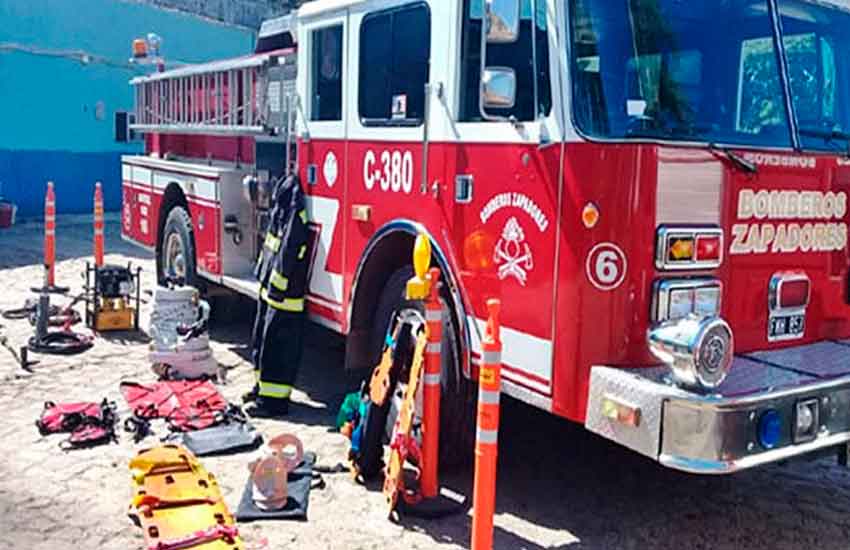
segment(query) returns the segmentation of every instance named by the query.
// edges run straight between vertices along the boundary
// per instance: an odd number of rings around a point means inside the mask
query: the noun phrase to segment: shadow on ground
[[[44,263],[43,248],[43,220],[30,218],[18,221],[15,226],[0,230],[0,246],[3,250],[0,260],[0,269],[6,269]],[[55,251],[57,261],[93,256],[93,226],[91,216],[61,216],[57,218]],[[108,213],[105,218],[105,254],[119,253],[132,259],[149,259],[151,254],[141,248],[123,241],[120,234],[120,215],[116,213]]]

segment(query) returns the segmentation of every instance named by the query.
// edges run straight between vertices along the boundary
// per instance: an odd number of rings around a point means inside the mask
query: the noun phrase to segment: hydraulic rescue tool
[[[138,330],[139,326],[140,292],[140,267],[133,268],[131,264],[124,266],[113,265],[93,266],[87,262],[85,276],[86,324],[95,331]]]

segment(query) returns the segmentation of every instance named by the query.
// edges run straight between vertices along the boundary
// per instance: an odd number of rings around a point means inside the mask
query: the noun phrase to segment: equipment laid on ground
[[[254,450],[262,444],[263,439],[260,433],[246,419],[232,418],[224,423],[200,430],[173,433],[167,438],[168,442],[178,444],[186,447],[194,454],[199,457],[239,453]]]
[[[86,325],[98,332],[121,330],[139,330],[140,295],[140,267],[133,268],[131,264],[124,266],[113,265],[98,266],[87,263],[85,277]]]
[[[130,461],[134,494],[128,515],[142,529],[148,550],[173,550],[190,548],[194,550],[243,550],[244,546],[233,518],[224,502],[216,478],[204,468],[194,455],[185,448],[174,445],[166,445],[142,451]]]
[[[299,439],[291,434],[282,434],[270,440],[267,445],[267,451],[264,456],[249,464],[248,468],[251,473],[253,503],[260,509],[266,511],[280,510],[286,507],[288,498],[287,483],[288,474],[301,464],[303,457],[303,445]],[[292,449],[291,453],[286,451]]]
[[[315,453],[305,452],[302,461],[293,469],[288,472],[286,479],[286,488],[287,496],[285,505],[279,509],[261,509],[254,500],[254,477],[249,475],[235,516],[239,522],[279,519],[294,519],[303,520],[307,518],[307,513],[311,489],[324,487],[324,481],[317,471]]]
[[[79,323],[82,319],[78,311],[72,308],[84,297],[82,295],[75,298],[67,305],[63,307],[51,305],[49,309],[48,326],[62,326],[67,328],[75,324]],[[22,307],[3,311],[2,316],[7,319],[13,320],[28,319],[34,327],[37,323],[38,299],[27,299]]]
[[[150,332],[153,339],[149,358],[162,378],[177,379],[192,379],[217,376],[218,364],[209,345],[208,326],[210,307],[206,301],[200,299],[198,291],[191,287],[177,287],[173,288],[159,287],[155,290]]]
[[[43,292],[39,297],[35,315],[35,335],[31,337],[28,343],[29,350],[37,353],[61,355],[70,355],[84,352],[92,347],[93,341],[91,337],[70,331],[70,325],[73,317],[69,317],[61,331],[49,332],[50,316],[51,311],[49,294]]]
[[[171,430],[180,432],[204,429],[225,422],[229,417],[240,414],[233,410],[209,380],[200,381],[161,381],[146,385],[125,381],[120,384],[120,391],[129,405],[135,418],[147,421],[161,419],[167,422]]]
[[[116,407],[114,402],[110,402],[105,399],[99,403],[92,402],[56,403],[48,401],[44,405],[44,409],[36,424],[42,436],[59,433],[70,433],[69,438],[63,441],[60,445],[65,450],[87,447],[109,443],[116,440],[115,427],[117,420]]]

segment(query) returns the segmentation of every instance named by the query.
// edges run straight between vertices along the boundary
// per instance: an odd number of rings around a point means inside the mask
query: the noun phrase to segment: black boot
[[[276,418],[288,415],[289,409],[289,399],[276,399],[257,397],[255,405],[248,407],[245,412],[250,416],[257,418]]]
[[[259,388],[257,384],[255,384],[250,391],[243,394],[241,399],[243,403],[249,403],[257,401],[259,394]]]

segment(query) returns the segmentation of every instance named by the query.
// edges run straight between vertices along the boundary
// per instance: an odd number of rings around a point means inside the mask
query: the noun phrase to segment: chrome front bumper
[[[628,369],[599,366],[592,368],[586,422],[588,429],[675,469],[700,474],[725,474],[837,446],[846,446],[850,440],[850,344],[843,342],[821,342],[815,344],[775,351],[754,353],[736,357],[728,378],[715,393],[701,394],[675,387],[670,381],[668,368]],[[818,399],[819,425],[817,436],[811,441],[795,442],[793,432],[797,402]],[[775,409],[782,417],[782,432],[778,443],[768,450],[759,443],[757,429],[759,417],[768,409]],[[638,411],[627,423],[610,416],[612,402],[624,405],[628,410]]]

